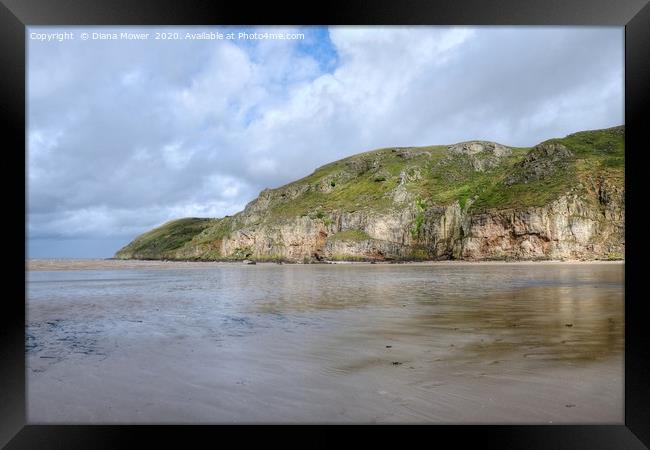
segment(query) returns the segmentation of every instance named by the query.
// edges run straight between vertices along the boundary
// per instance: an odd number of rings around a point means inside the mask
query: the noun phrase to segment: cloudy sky
[[[418,27],[172,28],[61,28],[29,27],[28,32],[28,116],[27,159],[28,257],[109,257],[138,234],[171,219],[183,217],[218,217],[239,211],[265,187],[276,187],[311,173],[317,166],[359,152],[380,147],[443,144],[481,138],[515,146],[526,146],[581,130],[608,127],[624,123],[624,28],[554,27]],[[294,39],[250,39],[154,40],[155,32],[223,32],[294,33]],[[80,39],[81,33],[106,32],[149,32],[148,41]],[[66,32],[74,33],[75,40],[31,40],[31,33]]]

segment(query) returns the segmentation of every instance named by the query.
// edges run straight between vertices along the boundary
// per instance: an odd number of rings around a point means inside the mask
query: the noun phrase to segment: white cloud
[[[174,170],[180,170],[186,167],[194,153],[191,149],[184,147],[181,142],[176,142],[163,146],[162,153],[165,164],[170,168]]]
[[[381,28],[339,27],[329,29],[329,42],[317,28],[280,27],[268,31],[304,32],[307,40],[124,42],[69,42],[52,45],[30,41],[28,93],[28,179],[29,233],[31,237],[131,237],[176,216],[220,216],[238,211],[263,188],[278,186],[312,172],[318,165],[377,147],[451,143],[469,139],[489,139],[512,145],[532,145],[544,139],[576,131],[616,125],[623,122],[623,28],[390,27]]]

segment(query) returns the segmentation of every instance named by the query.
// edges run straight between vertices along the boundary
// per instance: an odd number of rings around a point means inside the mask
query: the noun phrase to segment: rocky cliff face
[[[490,142],[474,141],[447,146],[387,149],[364,153],[322,167],[306,178],[276,189],[266,189],[239,214],[221,219],[185,219],[168,223],[139,237],[115,255],[119,258],[234,260],[246,259],[309,262],[322,260],[555,259],[620,259],[624,253],[624,127],[578,133],[543,143],[531,149],[513,148]]]

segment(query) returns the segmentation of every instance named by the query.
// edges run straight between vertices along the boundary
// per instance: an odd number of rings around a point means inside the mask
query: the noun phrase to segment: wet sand
[[[241,262],[191,261],[143,260],[93,259],[28,259],[25,264],[25,271],[94,270],[104,269],[108,270],[157,269],[200,268],[239,265],[245,264]],[[376,265],[402,265],[425,266],[452,265],[456,266],[471,265],[481,265],[485,266],[496,265],[551,265],[560,263],[565,265],[584,264],[594,265],[605,264],[624,264],[624,261],[557,261],[547,260],[519,262],[515,261],[473,261],[445,260],[447,261],[389,262],[377,262]],[[326,264],[341,265],[368,265],[371,263],[363,262],[331,261]],[[260,262],[259,265],[278,265],[273,262]]]
[[[28,422],[33,423],[230,423],[623,423],[623,263],[544,263],[357,265],[303,265],[137,262],[98,260],[85,266],[81,262],[32,266],[28,278]]]

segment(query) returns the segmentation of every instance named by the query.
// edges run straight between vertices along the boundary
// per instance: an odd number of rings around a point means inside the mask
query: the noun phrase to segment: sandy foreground
[[[360,367],[343,368],[341,374],[324,374],[314,365],[296,362],[297,355],[288,356],[282,375],[271,363],[269,368],[255,361],[256,357],[264,361],[265,355],[248,352],[244,354],[191,343],[166,341],[164,348],[158,343],[123,349],[124,354],[109,358],[80,358],[49,369],[50,382],[40,382],[37,375],[31,375],[29,383],[29,423],[349,423],[453,423],[476,424],[623,424],[623,358],[585,366],[527,369],[497,359],[483,365],[454,363],[413,354],[406,347],[393,351],[385,350],[368,357],[367,364],[373,368],[371,377]],[[238,370],[215,370],[216,361],[237,362]],[[392,360],[404,359],[408,353],[409,361],[393,367]],[[280,340],[270,344],[283,345]]]
[[[100,270],[97,282],[90,271],[82,278],[60,272],[50,283],[45,272],[35,279],[28,303],[28,423],[440,423],[495,424],[500,423],[623,424],[623,330],[622,263],[595,262],[585,263],[429,263],[344,267],[213,263],[99,260],[29,261],[31,271]],[[427,265],[440,265],[440,281],[432,280]],[[534,274],[533,282],[519,286],[518,279]],[[519,287],[504,291],[500,286],[508,282]],[[473,292],[480,293],[476,300],[465,300]]]

